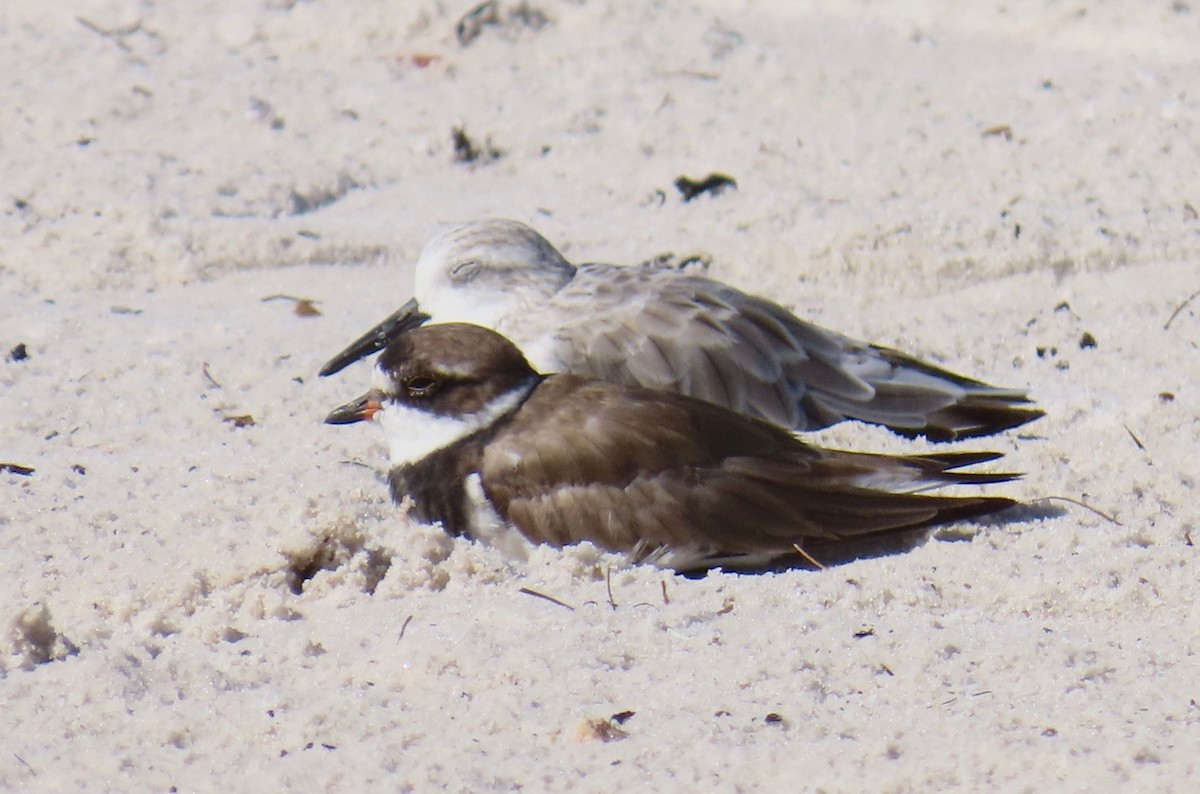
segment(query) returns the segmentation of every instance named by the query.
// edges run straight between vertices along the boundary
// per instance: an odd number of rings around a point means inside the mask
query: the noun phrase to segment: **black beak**
[[[424,324],[431,318],[421,311],[416,300],[411,299],[391,315],[371,329],[324,365],[318,374],[323,377],[334,374],[353,363],[381,350],[400,334]]]
[[[356,400],[336,408],[328,414],[325,420],[326,424],[349,424],[372,419],[382,406],[380,393],[375,390],[371,390]]]

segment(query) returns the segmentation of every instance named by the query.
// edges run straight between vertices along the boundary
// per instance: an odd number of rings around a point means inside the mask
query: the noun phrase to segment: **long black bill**
[[[420,311],[419,305],[415,299],[411,299],[395,312],[371,329],[324,365],[318,374],[323,377],[334,374],[355,362],[373,354],[384,348],[395,338],[404,332],[420,326],[429,320],[429,316]]]
[[[355,400],[336,408],[327,415],[325,423],[334,425],[355,423],[370,420],[381,408],[381,396],[379,392],[372,390]]]

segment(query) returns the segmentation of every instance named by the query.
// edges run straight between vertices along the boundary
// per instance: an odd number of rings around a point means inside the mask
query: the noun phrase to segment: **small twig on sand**
[[[1146,452],[1146,448],[1143,443],[1133,431],[1129,428],[1127,424],[1123,424],[1123,426],[1140,451]]]
[[[819,562],[808,553],[798,544],[793,544],[793,547],[798,554],[817,569],[820,570],[826,570],[826,566],[825,566]]]
[[[1066,502],[1083,508],[1118,526],[1123,526],[1125,525],[1114,517],[1080,500],[1064,496],[1047,496],[1033,501],[1037,502],[1060,501]]]
[[[552,596],[532,589],[527,587],[520,587],[518,592],[536,597],[545,600],[562,607],[566,608],[571,611],[575,611],[574,607]]]
[[[202,362],[202,372],[205,378],[215,387],[220,389],[223,388],[222,384],[217,381],[210,372],[209,365],[207,362]]]
[[[1198,290],[1187,297],[1172,313],[1164,325],[1162,330],[1168,330],[1172,323],[1181,312],[1194,300],[1198,297],[1200,297],[1200,290]]]
[[[316,301],[312,299],[302,298],[284,294],[276,294],[261,298],[261,302],[267,302],[281,300],[289,301],[295,303],[294,312],[298,315],[304,317],[321,316],[320,310],[316,308]]]
[[[76,16],[77,20],[81,25],[97,34],[114,42],[118,47],[126,52],[130,51],[130,47],[124,43],[123,38],[137,32],[143,23],[139,20],[124,26],[110,29],[105,29],[85,17]]]

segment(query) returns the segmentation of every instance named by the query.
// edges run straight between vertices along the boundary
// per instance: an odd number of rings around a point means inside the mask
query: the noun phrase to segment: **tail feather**
[[[929,464],[939,480],[937,486],[949,484],[976,485],[1000,483],[1019,479],[1024,475],[1014,472],[962,472],[957,469],[1003,458],[1003,453],[988,451],[914,455],[902,459],[918,465]]]

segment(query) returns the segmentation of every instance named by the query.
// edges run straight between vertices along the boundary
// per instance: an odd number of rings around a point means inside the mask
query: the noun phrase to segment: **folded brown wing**
[[[987,452],[900,458],[823,450],[798,442],[785,431],[708,404],[671,394],[632,390],[570,376],[547,378],[519,414],[492,439],[482,461],[483,486],[501,513],[535,542],[564,545],[588,539],[610,550],[689,545],[714,553],[737,554],[787,549],[808,539],[834,539],[926,525],[1001,509],[1012,502],[1004,498],[931,496],[915,492],[953,483],[983,483],[1011,479],[1011,475],[959,473],[952,469],[998,456]]]

